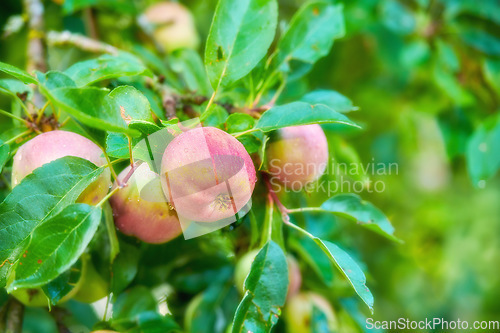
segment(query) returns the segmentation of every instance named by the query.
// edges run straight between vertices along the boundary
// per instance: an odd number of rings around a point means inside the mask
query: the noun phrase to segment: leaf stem
[[[1,114],[14,119],[24,123],[27,124],[27,121],[24,119],[13,114],[6,111],[0,109],[0,114]]]
[[[112,196],[122,188],[122,187],[117,186],[102,199],[96,206],[96,207],[100,207]]]
[[[320,207],[304,207],[302,208],[288,209],[288,213],[291,214],[299,213],[304,212],[326,212]]]
[[[206,112],[214,101],[215,99],[215,97],[217,93],[217,88],[213,93],[209,101],[205,110],[205,112]]]
[[[260,130],[257,128],[253,128],[242,132],[234,133],[231,135],[236,138],[244,135],[258,131]]]
[[[26,135],[31,133],[32,132],[31,128],[30,130],[28,130],[19,134],[4,142],[4,144],[9,144]]]
[[[37,112],[37,116],[36,123],[38,125],[40,123],[42,116],[44,113],[46,109],[50,103],[50,101],[47,101],[41,109]]]

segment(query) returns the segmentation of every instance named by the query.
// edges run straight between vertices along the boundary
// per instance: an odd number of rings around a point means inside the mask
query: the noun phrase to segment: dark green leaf
[[[480,29],[470,27],[472,28],[464,28],[459,35],[465,43],[474,48],[486,54],[493,56],[500,56],[500,39],[489,33]]]
[[[288,268],[286,258],[282,248],[272,241],[269,241],[259,252],[253,261],[250,272],[245,281],[245,288],[246,292],[244,297],[237,309],[234,319],[232,330],[233,333],[240,332],[269,332],[276,323],[281,312],[280,308],[284,305],[288,287]]]
[[[88,85],[105,79],[118,78],[125,76],[131,76],[143,74],[145,73],[147,69],[139,59],[129,53],[121,52],[117,55],[103,55],[98,58],[76,63],[63,72],[67,75],[80,87]]]
[[[58,214],[48,219],[39,225],[31,234],[31,242],[22,258],[19,262],[15,272],[15,279],[13,283],[9,285],[9,290],[13,290],[16,288],[31,288],[43,285],[53,280],[58,276],[70,268],[78,259],[84,251],[95,233],[101,219],[101,208],[92,206],[85,204],[74,204],[66,207]]]
[[[232,83],[249,73],[265,55],[274,37],[277,21],[277,0],[219,0],[215,12],[207,41],[205,56],[205,66],[207,70],[208,76],[214,90]]]
[[[241,142],[244,146],[248,153],[250,154],[258,152],[262,145],[262,143],[261,139],[256,136],[252,134],[248,134],[250,135],[245,135],[237,137],[237,140]]]
[[[159,333],[180,332],[180,326],[175,322],[174,318],[170,315],[163,316],[156,312],[152,311],[147,311],[139,314],[137,319],[139,328],[141,333]]]
[[[73,203],[86,188],[102,173],[103,169],[97,167],[87,160],[76,157],[64,157],[40,167],[22,181],[0,205],[0,244],[0,262],[7,260],[11,263],[15,262],[24,251],[33,232],[40,223],[58,214],[67,206]],[[0,271],[0,285],[5,284],[5,276],[9,265],[5,265]]]
[[[114,304],[113,311],[113,320],[122,319],[134,320],[140,313],[148,311],[156,311],[157,307],[157,303],[150,290],[143,286],[137,286],[137,287],[122,293],[118,296]]]
[[[113,263],[112,268],[112,292],[116,295],[120,294],[132,281],[135,277],[137,273],[140,255],[139,249],[136,247],[127,243],[121,243],[120,252],[117,256]]]
[[[338,112],[344,113],[352,111],[359,109],[354,106],[351,100],[336,91],[330,90],[317,90],[307,94],[301,98],[301,101],[306,102],[310,104],[323,104],[334,110]]]
[[[359,224],[380,234],[394,241],[401,241],[393,235],[394,229],[387,217],[377,208],[370,203],[361,199],[357,194],[341,194],[333,197],[324,202],[321,206],[321,208],[327,211],[355,221]]]
[[[500,167],[500,116],[496,116],[489,119],[478,127],[468,142],[466,155],[469,174],[472,181],[475,186],[480,188],[485,187],[485,181],[492,177],[497,172]]]
[[[37,83],[36,79],[27,72],[14,66],[1,62],[0,63],[0,71],[15,77],[23,82],[27,84],[31,83],[33,84],[37,84]]]
[[[317,123],[336,123],[343,124],[355,127],[359,127],[344,115],[322,104],[313,105],[303,102],[295,102],[288,104],[274,107],[266,111],[258,121],[255,127],[265,132],[272,131],[284,127],[302,125]]]
[[[60,300],[71,292],[75,288],[77,284],[80,279],[82,271],[82,263],[79,259],[72,267],[64,272],[55,279],[46,285],[42,287],[45,294],[49,299],[52,305],[56,305]]]
[[[311,64],[328,54],[333,44],[334,39],[340,38],[345,34],[344,21],[342,11],[342,5],[332,5],[325,1],[316,1],[306,3],[293,17],[287,30],[281,38],[277,47],[277,53],[275,62],[275,66],[281,70],[289,71],[289,62],[292,60],[297,60]]]

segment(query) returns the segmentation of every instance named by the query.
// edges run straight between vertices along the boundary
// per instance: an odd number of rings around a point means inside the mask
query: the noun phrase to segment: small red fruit
[[[242,144],[230,134],[213,127],[200,127],[183,133],[176,137],[167,147],[163,156],[161,169],[163,190],[170,203],[174,206],[179,216],[198,222],[212,222],[234,217],[249,201],[255,186],[256,178],[255,168],[249,155]]]
[[[135,170],[133,176],[127,181],[127,186],[121,189],[109,199],[113,210],[115,224],[119,230],[125,234],[134,236],[147,243],[164,243],[180,235],[181,231],[181,227],[175,211],[171,210],[167,202],[160,202],[164,199],[160,185],[158,187],[160,198],[155,202],[148,201],[142,198],[138,186],[138,179],[142,183],[147,183],[159,178],[157,174],[150,170],[147,164],[143,163]],[[124,179],[132,167],[129,166],[119,174],[118,179]],[[151,195],[151,192],[144,195]],[[146,190],[153,190],[154,188],[148,189]]]
[[[328,145],[326,137],[321,127],[317,124],[289,127],[278,130],[271,139],[267,147],[267,160],[268,170],[272,177],[277,179],[287,187],[295,190],[299,190],[305,185],[318,179],[324,172],[326,168],[328,160]]]
[[[94,143],[90,140],[78,134],[60,130],[56,130],[40,134],[20,147],[13,159],[12,176],[12,185],[15,186],[21,182],[23,178],[45,164],[66,156],[73,156],[86,159],[99,167],[108,164],[101,149]],[[109,168],[105,168],[99,178],[90,185],[80,196],[77,201],[81,203],[85,203],[93,205],[97,204],[108,192],[111,185],[110,172]]]

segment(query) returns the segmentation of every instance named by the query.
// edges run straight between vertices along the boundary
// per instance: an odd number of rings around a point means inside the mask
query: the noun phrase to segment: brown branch
[[[71,332],[65,324],[64,319],[68,314],[66,310],[59,307],[54,307],[51,312],[52,315],[55,320],[57,327],[59,333],[71,333]]]
[[[22,333],[22,326],[24,315],[24,306],[20,302],[13,298],[11,298],[4,306],[0,311],[0,331],[7,333]]]
[[[55,46],[61,46],[68,45],[75,46],[85,51],[95,53],[105,53],[115,55],[119,53],[119,49],[115,48],[116,47],[110,45],[79,34],[74,34],[68,31],[59,32],[53,31],[48,32],[46,37],[48,45]]]
[[[96,13],[97,13],[94,8],[90,7],[84,10],[84,11],[86,27],[87,33],[92,39],[97,40],[99,39],[99,35],[98,28],[96,20]]]
[[[26,68],[29,73],[31,73],[36,70],[43,72],[47,71],[47,66],[45,58],[45,48],[43,40],[44,32],[44,20],[43,16],[44,12],[44,8],[41,0],[23,0],[25,14],[28,18],[28,33],[27,56],[27,63]],[[43,105],[43,97],[38,90],[35,85],[32,85],[34,91],[33,100],[32,99],[33,104],[28,105],[29,112],[32,114],[36,114],[36,107]]]

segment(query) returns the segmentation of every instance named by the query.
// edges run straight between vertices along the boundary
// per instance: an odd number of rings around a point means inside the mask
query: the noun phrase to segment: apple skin
[[[181,226],[176,213],[169,206],[165,201],[159,185],[158,187],[159,193],[163,199],[163,202],[152,202],[141,198],[139,191],[138,182],[145,182],[153,180],[159,176],[149,169],[147,164],[143,162],[134,172],[132,176],[127,183],[127,186],[121,189],[109,199],[112,207],[116,227],[122,232],[127,235],[134,236],[145,242],[156,244],[168,242],[180,235],[182,231]],[[119,174],[118,179],[124,179],[131,169],[130,165]]]
[[[164,1],[152,5],[145,11],[144,16],[149,24],[153,26],[153,36],[155,40],[165,51],[170,52],[182,48],[188,48],[197,49],[200,40],[195,25],[193,17],[189,10],[179,3]]]
[[[294,333],[307,333],[311,332],[311,324],[313,307],[315,307],[323,312],[327,319],[329,331],[334,332],[338,331],[338,324],[336,316],[330,303],[323,297],[313,292],[300,292],[287,301],[284,311],[284,317],[287,329],[287,332]]]
[[[179,216],[198,222],[214,222],[233,217],[250,201],[256,182],[256,172],[251,158],[242,144],[231,135],[219,129],[212,127],[201,127],[190,130],[179,135],[169,143],[162,158],[161,172],[163,190],[170,204],[174,206]]]
[[[321,127],[317,124],[297,126],[283,128],[275,132],[271,137],[266,150],[268,170],[272,178],[276,178],[288,188],[295,190],[299,190],[305,185],[318,179],[324,172],[326,168],[328,160],[328,145],[326,137]]]
[[[78,134],[60,130],[46,132],[39,135],[22,145],[17,152],[13,159],[12,176],[12,187],[18,185],[27,175],[32,173],[36,168],[60,158],[67,156],[73,156],[86,159],[99,167],[108,164],[101,149],[94,143],[90,140]],[[77,202],[95,205],[107,194],[111,185],[110,172],[109,168],[105,168],[97,180],[92,183],[78,198]]]
[[[252,250],[241,257],[236,266],[235,271],[235,284],[239,292],[243,295],[244,293],[244,282],[250,271],[253,261],[257,254],[258,254],[259,250]],[[287,300],[294,296],[299,292],[302,282],[302,277],[297,261],[291,255],[287,255],[289,286],[288,284]]]

